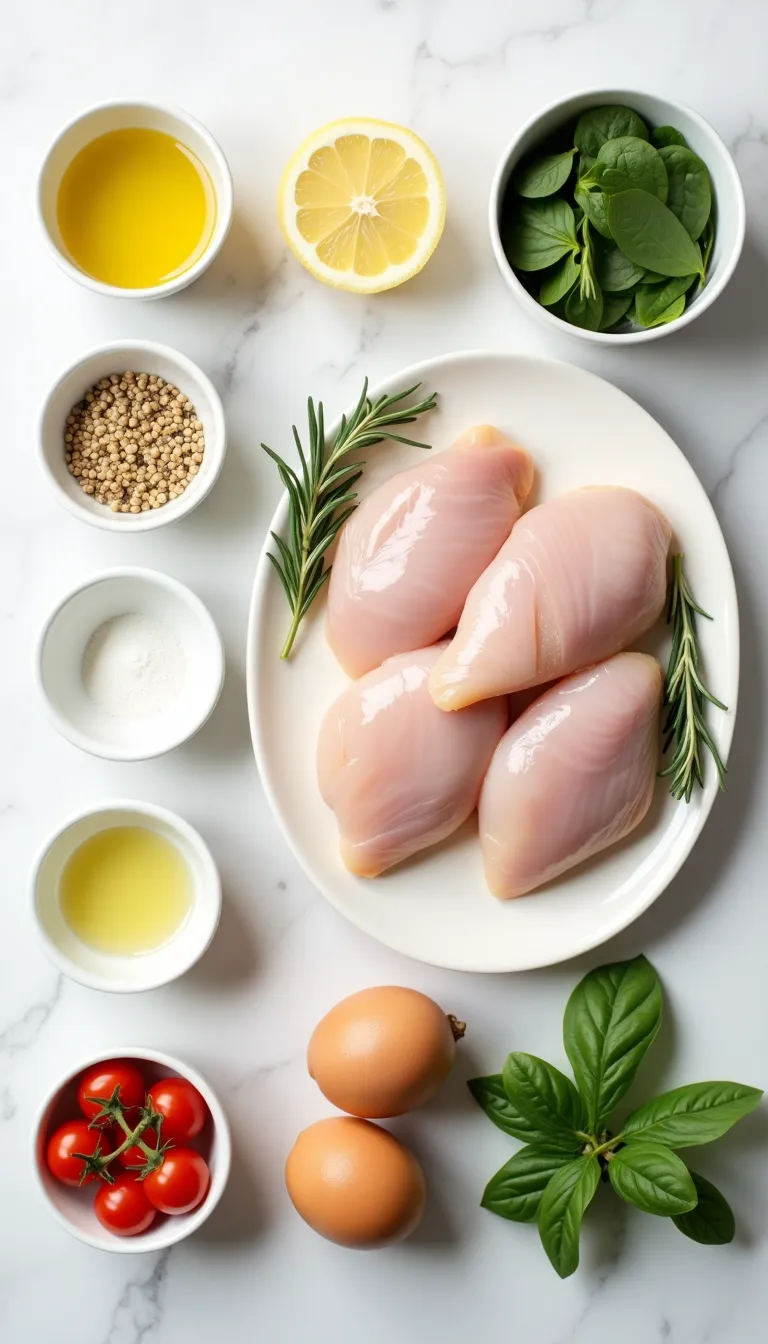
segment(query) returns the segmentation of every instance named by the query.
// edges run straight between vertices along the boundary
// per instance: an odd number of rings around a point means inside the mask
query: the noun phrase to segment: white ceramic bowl
[[[219,251],[230,228],[233,212],[233,188],[229,166],[217,142],[201,123],[179,107],[137,102],[109,102],[87,109],[64,126],[55,139],[43,163],[38,180],[38,212],[48,246],[59,265],[74,280],[100,294],[122,298],[153,298],[175,293],[192,283],[210,264]],[[158,285],[144,288],[125,288],[104,283],[87,274],[76,265],[67,251],[58,225],[57,212],[58,195],[62,177],[75,155],[96,138],[109,132],[129,128],[145,128],[163,132],[178,140],[196,155],[209,174],[216,199],[216,218],[210,242],[198,260],[185,271]]]
[[[154,529],[188,515],[207,496],[220,474],[226,450],[226,426],[221,400],[212,383],[199,367],[179,351],[155,342],[137,340],[107,344],[85,354],[62,373],[45,399],[38,431],[38,458],[42,469],[60,504],[81,520],[103,529],[130,534]],[[199,471],[181,495],[161,507],[137,514],[115,513],[85,493],[66,467],[64,438],[67,416],[93,385],[110,374],[127,371],[157,375],[174,384],[192,403],[203,426],[205,447]]]
[[[178,978],[194,965],[210,945],[219,921],[221,906],[221,885],[215,861],[200,834],[178,815],[152,804],[132,801],[118,800],[83,810],[63,823],[46,841],[35,860],[30,877],[30,897],[32,912],[46,954],[64,974],[89,988],[110,992],[135,992],[157,988]],[[134,825],[151,829],[172,843],[183,857],[191,875],[193,894],[189,915],[179,932],[161,947],[141,955],[121,956],[104,954],[82,943],[66,924],[61,911],[59,894],[61,875],[71,855],[87,840],[103,830]]]
[[[80,749],[108,759],[127,761],[150,759],[173,749],[194,735],[212,714],[223,686],[225,667],[224,652],[220,634],[206,607],[189,588],[169,576],[154,570],[128,567],[104,571],[77,585],[62,598],[46,621],[38,639],[35,661],[36,676],[50,717],[60,733]],[[186,675],[179,694],[166,709],[143,717],[116,718],[94,703],[85,688],[82,674],[83,658],[91,636],[109,619],[128,613],[142,613],[174,631],[185,654]]]
[[[489,225],[492,247],[501,275],[522,307],[550,328],[596,343],[617,346],[659,339],[690,324],[718,298],[733,274],[743,246],[745,230],[745,203],[742,185],[732,156],[713,127],[691,108],[662,97],[633,90],[585,90],[551,104],[528,120],[516,133],[500,159],[492,182],[489,205]],[[500,229],[505,192],[517,164],[550,136],[588,108],[618,103],[636,110],[651,128],[669,124],[681,131],[689,146],[706,162],[712,182],[716,214],[716,234],[707,282],[702,291],[689,303],[680,319],[654,328],[609,332],[590,331],[565,322],[535,300],[517,277],[503,250]]]
[[[82,1061],[76,1068],[67,1070],[49,1091],[38,1112],[32,1131],[32,1156],[35,1179],[49,1210],[64,1229],[82,1242],[97,1249],[132,1254],[159,1251],[186,1238],[205,1222],[220,1200],[228,1179],[231,1163],[231,1138],[226,1114],[213,1089],[199,1073],[184,1062],[160,1051],[131,1046],[118,1049],[110,1055],[101,1053]],[[76,1094],[78,1077],[85,1069],[110,1059],[129,1059],[139,1064],[149,1085],[165,1077],[177,1075],[191,1082],[204,1097],[211,1116],[199,1139],[194,1142],[206,1158],[211,1172],[211,1183],[205,1200],[192,1212],[171,1217],[158,1214],[148,1231],[134,1237],[121,1237],[111,1234],[98,1222],[93,1211],[93,1198],[96,1187],[91,1183],[81,1188],[68,1187],[56,1181],[49,1172],[45,1160],[47,1141],[58,1126],[78,1115]]]

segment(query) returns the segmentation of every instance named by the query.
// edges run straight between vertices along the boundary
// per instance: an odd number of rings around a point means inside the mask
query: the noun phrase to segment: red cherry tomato
[[[145,1232],[154,1221],[156,1210],[147,1198],[143,1183],[127,1173],[117,1175],[114,1185],[101,1184],[94,1201],[94,1212],[100,1223],[109,1231],[118,1236],[133,1236]]]
[[[78,1087],[78,1102],[82,1113],[91,1121],[98,1115],[100,1109],[97,1103],[88,1100],[89,1097],[110,1098],[117,1086],[119,1090],[119,1099],[124,1109],[130,1112],[143,1105],[145,1098],[145,1085],[141,1072],[135,1064],[126,1060],[111,1060],[92,1067],[83,1075]]]
[[[147,1160],[146,1155],[137,1144],[125,1149],[116,1159],[118,1164],[125,1169],[137,1168],[145,1165]],[[142,1142],[148,1147],[154,1150],[157,1146],[157,1134],[149,1128],[141,1136]]]
[[[164,1143],[168,1141],[178,1145],[186,1144],[201,1132],[208,1113],[205,1101],[197,1089],[186,1079],[171,1077],[153,1084],[149,1090],[148,1096],[156,1110],[162,1115],[161,1138]]]
[[[172,1148],[166,1154],[161,1166],[145,1178],[142,1183],[149,1201],[158,1211],[171,1215],[190,1212],[200,1204],[207,1193],[210,1181],[210,1173],[206,1162],[198,1152],[189,1148]]]
[[[102,1152],[109,1152],[113,1146],[110,1141],[105,1142],[105,1134],[99,1130],[90,1128],[85,1120],[78,1118],[61,1126],[51,1137],[48,1142],[46,1156],[49,1169],[56,1179],[67,1185],[79,1187],[85,1164],[80,1158],[75,1157],[73,1153],[93,1154],[100,1140],[102,1145]],[[91,1175],[86,1178],[87,1181],[95,1180],[96,1176]]]

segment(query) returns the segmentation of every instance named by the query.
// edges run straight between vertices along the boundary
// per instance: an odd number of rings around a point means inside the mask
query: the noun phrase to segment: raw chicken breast
[[[332,649],[348,674],[357,677],[376,667],[392,655],[431,644],[455,626],[471,586],[493,558],[519,516],[534,479],[531,456],[491,426],[479,426],[462,435],[450,449],[438,454],[425,454],[420,463],[392,477],[365,499],[343,528],[329,584],[327,636]]]
[[[556,684],[529,707],[500,740],[483,784],[479,806],[480,834],[487,882],[493,894],[503,899],[524,895],[627,835],[644,817],[652,799],[658,762],[662,670],[655,659],[642,653],[624,653]]]
[[[619,652],[653,625],[664,607],[666,591],[666,559],[672,530],[665,516],[644,496],[625,488],[602,487],[579,489],[534,508],[519,521],[497,555],[470,592],[454,638],[432,674],[429,688],[436,705],[445,710],[457,709],[488,697],[541,684]]]
[[[320,791],[325,802],[335,811],[341,834],[341,855],[347,867],[357,875],[372,877],[453,833],[475,809],[484,775],[495,748],[508,723],[506,698],[494,699],[455,715],[444,714],[433,705],[428,692],[428,676],[444,644],[394,657],[346,689],[327,713],[319,735],[317,765]]]

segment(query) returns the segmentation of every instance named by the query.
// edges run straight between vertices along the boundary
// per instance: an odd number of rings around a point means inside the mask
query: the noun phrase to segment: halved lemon
[[[438,244],[445,220],[445,189],[438,164],[427,146],[407,128],[373,119],[353,118],[328,123],[306,139],[289,162],[280,186],[278,203],[280,222],[287,241],[300,262],[318,278],[331,285],[366,294],[383,291],[402,283],[421,270]]]

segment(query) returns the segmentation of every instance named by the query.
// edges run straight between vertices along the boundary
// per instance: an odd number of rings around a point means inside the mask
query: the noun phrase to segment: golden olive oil
[[[166,943],[180,930],[188,915],[192,904],[192,879],[188,866],[178,849],[165,837],[146,827],[115,827],[100,831],[84,842],[70,857],[63,870],[60,885],[60,906],[63,917],[70,930],[86,945],[99,952],[112,955],[136,955],[152,951]]]
[[[57,216],[63,243],[75,265],[95,279],[120,288],[145,288],[158,285],[186,271],[198,260],[210,241],[215,223],[215,196],[210,177],[200,160],[183,144],[166,133],[145,128],[130,128],[111,131],[91,141],[75,156],[64,172],[58,193]]]

